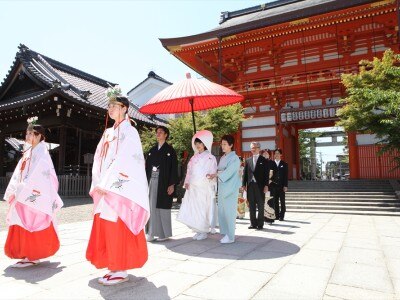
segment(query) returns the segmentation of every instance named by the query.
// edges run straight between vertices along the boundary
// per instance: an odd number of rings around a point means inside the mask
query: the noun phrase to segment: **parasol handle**
[[[194,98],[191,98],[190,100],[189,98],[189,102],[191,106],[192,119],[194,130],[194,134],[196,134],[196,126],[194,112],[193,101],[194,103]]]

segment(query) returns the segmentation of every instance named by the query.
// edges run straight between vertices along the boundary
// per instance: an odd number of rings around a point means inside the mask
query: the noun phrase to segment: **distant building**
[[[139,108],[145,104],[149,100],[159,92],[173,84],[166,80],[152,71],[148,72],[148,77],[138,84],[127,93],[128,97],[131,102]],[[170,114],[164,115],[157,115],[158,118],[165,119],[174,118],[175,116],[174,114]]]
[[[46,142],[59,145],[52,156],[56,170],[58,175],[71,174],[85,174],[84,155],[88,153],[93,154],[104,130],[108,104],[108,99],[105,93],[107,89],[115,84],[77,69],[32,50],[21,43],[12,66],[0,86],[0,177],[13,170],[17,163],[19,145],[18,140],[24,140],[28,117],[37,116],[40,123],[47,129],[46,136]],[[128,112],[130,117],[134,119],[138,130],[144,127],[155,126],[162,123],[142,114],[133,105]],[[112,124],[110,120],[108,127]]]
[[[340,154],[336,155],[337,159],[336,161],[331,161],[327,162],[326,167],[326,175],[328,179],[347,179],[349,178],[350,170],[348,161],[348,157],[349,155],[345,153]]]

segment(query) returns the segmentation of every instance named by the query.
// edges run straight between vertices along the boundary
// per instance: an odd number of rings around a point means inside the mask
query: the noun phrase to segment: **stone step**
[[[373,207],[391,207],[393,208],[400,207],[400,202],[393,202],[371,201],[337,201],[316,201],[312,200],[304,201],[300,201],[286,200],[286,205],[309,206],[318,205],[322,205],[327,206],[325,205],[340,206],[348,206]]]
[[[316,213],[331,214],[335,214],[356,215],[360,215],[381,216],[393,216],[400,217],[400,212],[394,212],[374,211],[369,211],[351,210],[347,210],[327,209],[322,210],[318,209],[291,209],[290,212],[293,213]]]
[[[389,196],[385,197],[379,196],[371,196],[365,197],[358,195],[333,195],[330,197],[327,195],[304,195],[300,196],[292,195],[286,195],[286,199],[289,200],[287,199],[298,201],[308,200],[323,201],[325,200],[328,201],[378,201],[399,202],[400,204],[400,200],[395,197],[397,196]]]
[[[352,193],[360,192],[362,191],[366,193],[375,192],[389,192],[393,193],[393,190],[391,189],[371,189],[367,188],[361,189],[343,189],[345,188],[339,189],[300,189],[288,187],[291,192],[330,192],[332,193],[340,191],[347,192],[354,192]]]
[[[319,191],[312,192],[308,191],[304,192],[305,191],[299,192],[294,192],[290,190],[285,194],[302,195],[314,194],[317,195],[360,195],[364,196],[373,195],[394,195],[394,193],[393,191],[389,192],[372,192],[354,191],[337,191],[333,192]]]
[[[307,184],[301,183],[289,182],[289,185],[292,186],[303,186],[307,187],[312,186],[335,186],[333,187],[340,186],[346,186],[344,187],[351,186],[366,186],[381,187],[379,186],[386,187],[390,187],[392,186],[388,183],[386,184],[367,183],[323,183],[325,182],[306,183]]]
[[[400,207],[385,207],[369,206],[363,207],[365,206],[345,205],[335,205],[333,206],[317,204],[319,205],[293,205],[288,203],[287,202],[286,207],[288,211],[291,211],[299,209],[312,210],[312,209],[321,210],[349,210],[374,211],[395,212],[399,212],[400,214]]]

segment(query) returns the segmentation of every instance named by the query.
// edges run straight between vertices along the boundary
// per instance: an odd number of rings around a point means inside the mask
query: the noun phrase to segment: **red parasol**
[[[196,130],[194,115],[194,111],[199,111],[234,104],[242,101],[244,97],[236,92],[218,84],[205,80],[192,79],[188,72],[185,80],[176,83],[164,89],[157,94],[138,110],[145,114],[164,114],[177,113],[192,112],[192,116],[194,128],[194,133]]]

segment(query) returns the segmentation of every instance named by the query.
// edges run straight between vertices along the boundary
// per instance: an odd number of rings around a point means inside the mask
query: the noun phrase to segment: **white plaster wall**
[[[275,125],[275,116],[268,116],[266,117],[254,117],[251,119],[246,120],[242,122],[242,127],[245,128],[257,126],[264,126]]]
[[[360,145],[371,145],[376,143],[380,141],[381,140],[377,139],[375,134],[357,134],[356,136],[357,144]]]
[[[250,138],[267,137],[276,136],[276,128],[274,127],[270,128],[266,128],[250,129],[243,129],[242,132],[242,137],[245,138]]]
[[[257,141],[260,143],[261,147],[261,149],[267,149],[265,148],[271,149],[275,149],[276,147],[275,141]],[[252,142],[243,142],[242,145],[242,150],[245,151],[250,151],[250,143]]]

